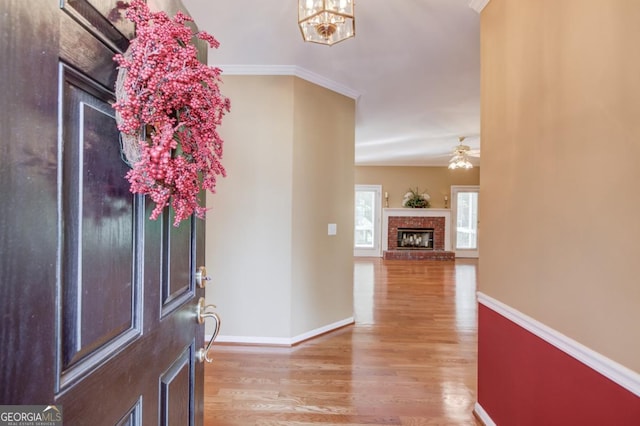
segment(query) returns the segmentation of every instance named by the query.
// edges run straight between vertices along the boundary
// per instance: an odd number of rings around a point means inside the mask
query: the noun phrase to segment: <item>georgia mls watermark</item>
[[[0,405],[0,426],[63,426],[62,406],[46,405]]]

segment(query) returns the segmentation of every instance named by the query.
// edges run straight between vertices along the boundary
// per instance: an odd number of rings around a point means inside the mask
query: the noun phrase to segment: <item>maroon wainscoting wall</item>
[[[478,402],[491,419],[498,425],[539,426],[608,425],[623,426],[640,425],[640,398],[579,361],[487,307],[479,303],[478,336]]]

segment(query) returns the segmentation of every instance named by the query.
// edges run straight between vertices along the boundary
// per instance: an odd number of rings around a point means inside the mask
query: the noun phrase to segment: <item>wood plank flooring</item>
[[[481,425],[472,413],[476,390],[477,328],[475,295],[477,260],[459,260],[452,262],[388,260],[356,258],[354,265],[355,324],[302,343],[294,348],[217,345],[214,352],[214,362],[205,368],[205,425],[228,426],[271,425]]]

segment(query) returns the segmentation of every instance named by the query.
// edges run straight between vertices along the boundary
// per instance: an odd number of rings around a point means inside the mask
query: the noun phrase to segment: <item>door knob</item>
[[[196,272],[195,277],[196,284],[197,284],[199,288],[205,288],[206,284],[206,281],[210,281],[211,277],[207,275],[207,271],[205,266],[200,266]]]
[[[219,316],[213,310],[217,306],[210,304],[205,306],[205,300],[202,296],[198,302],[196,319],[197,319],[198,324],[204,324],[207,318],[212,318],[215,322],[215,327],[211,337],[206,347],[200,348],[196,353],[196,359],[200,362],[205,362],[211,363],[212,359],[209,354],[211,347],[220,330],[221,322]]]

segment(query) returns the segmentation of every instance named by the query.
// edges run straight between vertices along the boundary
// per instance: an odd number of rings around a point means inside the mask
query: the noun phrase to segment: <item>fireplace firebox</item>
[[[434,228],[398,228],[397,237],[397,250],[434,250]]]

